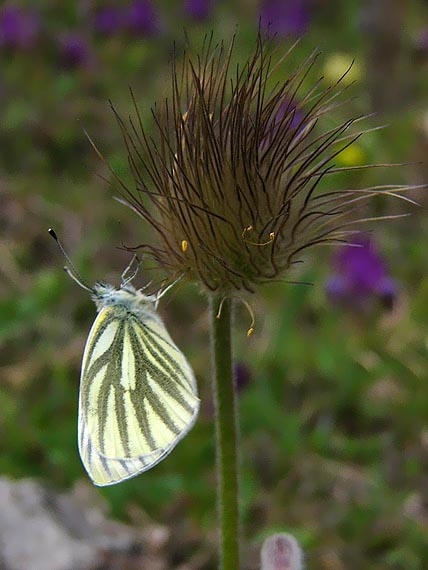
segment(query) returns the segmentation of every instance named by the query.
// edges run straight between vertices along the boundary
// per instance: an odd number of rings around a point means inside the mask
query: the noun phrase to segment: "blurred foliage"
[[[16,477],[38,476],[54,486],[67,487],[84,476],[76,445],[76,421],[79,366],[85,339],[95,312],[92,302],[61,270],[62,260],[45,229],[54,225],[85,279],[116,283],[130,256],[117,245],[142,243],[147,230],[136,216],[111,199],[110,175],[84,135],[85,128],[116,171],[130,182],[125,151],[108,99],[125,115],[133,109],[128,87],[135,92],[143,120],[151,125],[151,106],[168,90],[168,63],[174,47],[179,55],[188,37],[196,48],[208,31],[227,41],[238,25],[237,44],[244,57],[252,47],[257,29],[257,1],[217,2],[207,20],[194,21],[183,13],[181,2],[157,2],[163,24],[155,35],[120,33],[105,36],[94,31],[94,7],[91,2],[37,2],[41,34],[32,49],[1,48],[0,119],[0,473]],[[421,190],[408,193],[423,205],[419,210],[393,199],[373,203],[371,215],[394,215],[412,211],[412,216],[370,225],[400,291],[391,312],[378,305],[365,314],[329,304],[323,288],[332,270],[326,248],[311,254],[289,279],[314,285],[275,284],[265,288],[252,302],[257,316],[255,335],[247,339],[248,314],[238,305],[236,320],[236,358],[248,366],[253,380],[241,393],[242,506],[248,543],[255,543],[274,530],[294,533],[305,549],[308,569],[422,570],[428,566],[428,259],[425,193]],[[334,81],[355,60],[350,98],[327,122],[375,112],[366,122],[369,128],[390,123],[385,130],[372,130],[336,159],[339,166],[379,163],[410,163],[397,168],[356,171],[328,178],[333,188],[366,187],[375,184],[418,184],[426,182],[428,142],[428,6],[425,1],[391,2],[388,22],[377,20],[376,8],[386,3],[312,0],[310,26],[293,55],[295,65],[315,48],[324,52],[312,71],[312,80]],[[196,426],[171,455],[153,470],[128,482],[100,491],[109,501],[116,515],[126,518],[137,506],[155,519],[179,526],[191,522],[203,533],[212,533],[215,525],[214,443],[208,360],[208,335],[205,299],[194,288],[177,286],[160,309],[176,342],[189,357],[199,380],[203,408]],[[87,43],[91,58],[70,67],[59,57],[58,40],[66,31],[80,34]],[[398,30],[393,49],[384,48]],[[382,52],[388,56],[381,61],[372,55]],[[21,7],[33,8],[33,2],[22,2]],[[287,47],[291,40],[276,38]]]

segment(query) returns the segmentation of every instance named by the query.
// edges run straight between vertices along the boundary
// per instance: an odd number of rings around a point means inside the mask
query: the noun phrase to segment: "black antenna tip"
[[[51,227],[50,229],[49,227],[48,232],[57,242],[58,240],[58,238],[55,232]]]

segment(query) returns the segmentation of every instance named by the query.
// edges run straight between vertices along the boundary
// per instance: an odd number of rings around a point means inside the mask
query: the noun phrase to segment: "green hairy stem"
[[[232,300],[214,295],[211,300],[211,321],[213,365],[213,386],[216,415],[216,439],[218,508],[220,528],[220,570],[239,570],[240,566],[239,557],[239,521],[238,498],[239,489],[238,482],[238,415],[234,385],[232,358]]]

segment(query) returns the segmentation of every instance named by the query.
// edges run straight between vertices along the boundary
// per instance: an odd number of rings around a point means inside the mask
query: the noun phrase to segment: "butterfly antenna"
[[[69,276],[80,286],[87,291],[92,292],[93,290],[84,282],[61,243],[55,231],[51,227],[47,230],[56,242],[61,252],[65,258],[69,266],[65,266],[64,269]]]

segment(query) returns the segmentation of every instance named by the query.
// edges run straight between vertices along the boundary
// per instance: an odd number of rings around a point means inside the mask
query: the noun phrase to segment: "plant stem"
[[[238,448],[237,444],[238,430],[238,414],[236,402],[232,361],[232,340],[231,336],[232,320],[232,300],[227,298],[222,300],[222,296],[213,296],[211,300],[211,318],[212,338],[214,399],[216,412],[216,443],[218,508],[221,546],[220,551],[220,570],[239,570],[239,544],[238,477]],[[222,308],[218,316],[220,304]]]

